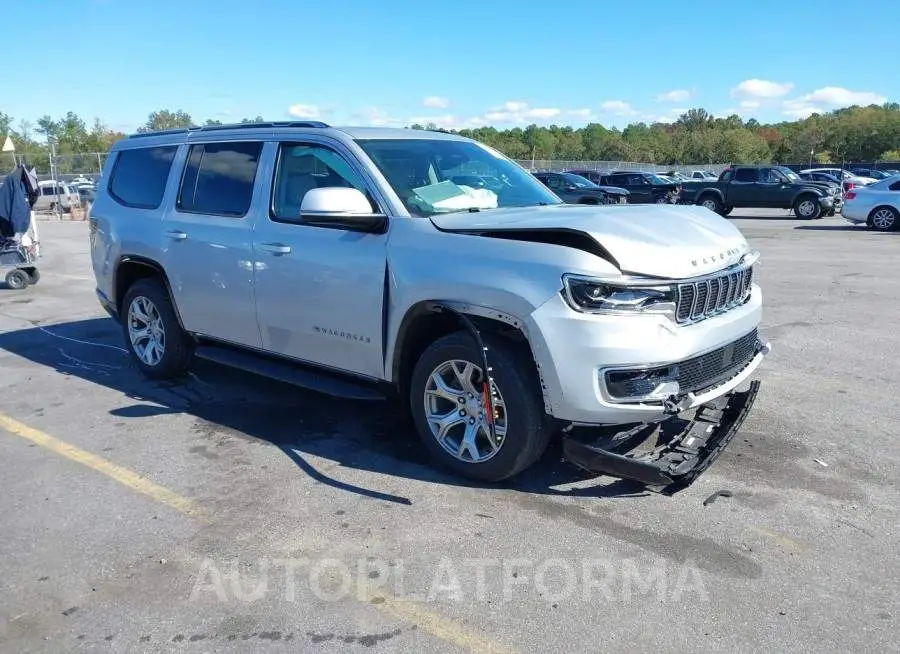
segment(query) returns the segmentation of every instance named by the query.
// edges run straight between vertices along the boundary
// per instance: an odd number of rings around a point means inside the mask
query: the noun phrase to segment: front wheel
[[[891,231],[900,227],[900,215],[894,208],[885,206],[876,208],[869,216],[868,223],[871,228],[877,231]]]
[[[13,290],[21,290],[25,288],[29,285],[29,276],[23,269],[14,269],[6,274],[5,281],[8,287]]]
[[[138,280],[128,291],[123,302],[122,324],[127,347],[144,374],[153,379],[169,379],[183,376],[187,372],[193,352],[192,343],[189,337],[181,328],[166,287],[160,280],[152,278]]]
[[[699,204],[704,207],[710,210],[721,215],[724,208],[721,202],[713,195],[706,195],[701,198]]]
[[[493,384],[491,401],[487,402],[489,393],[482,368],[481,353],[468,332],[457,332],[439,339],[428,347],[417,362],[410,382],[410,407],[417,431],[431,458],[438,465],[464,477],[480,481],[496,482],[511,477],[536,462],[546,449],[550,433],[549,422],[544,411],[539,388],[536,383],[537,373],[527,356],[500,338],[483,333]],[[491,420],[494,427],[492,436],[490,425]],[[494,408],[491,416],[489,406]]]
[[[794,209],[798,217],[803,219],[812,220],[819,218],[822,214],[822,210],[821,206],[817,200],[810,196],[805,196],[798,199],[795,204]]]

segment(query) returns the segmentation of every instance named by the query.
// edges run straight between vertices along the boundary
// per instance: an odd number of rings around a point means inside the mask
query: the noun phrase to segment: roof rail
[[[288,128],[292,127],[301,128],[328,128],[329,125],[320,121],[268,121],[264,122],[242,123],[196,126],[185,128],[177,128],[134,133],[128,136],[129,139],[148,137],[162,135],[196,132],[203,132],[225,130],[262,128]]]

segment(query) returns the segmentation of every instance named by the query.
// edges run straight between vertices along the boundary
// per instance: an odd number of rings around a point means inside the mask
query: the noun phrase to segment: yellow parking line
[[[96,455],[37,430],[0,413],[0,427],[6,431],[43,447],[53,452],[105,475],[127,487],[187,515],[198,518],[203,517],[203,512],[195,502],[151,481],[145,477]]]
[[[805,551],[805,547],[798,542],[771,529],[761,526],[752,526],[751,530],[768,537],[787,549],[800,553]]]
[[[10,417],[0,414],[0,428],[105,475],[131,489],[192,517],[206,518],[205,514],[195,502],[159,485],[136,473],[96,455],[30,427]],[[367,598],[373,607],[382,612],[415,625],[420,629],[444,641],[476,654],[505,654],[513,651],[481,633],[457,623],[416,603],[391,596],[374,587],[366,588]]]
[[[374,606],[383,612],[416,625],[416,627],[446,642],[456,645],[466,651],[478,654],[511,654],[513,651],[483,634],[467,628],[432,611],[419,604],[388,595],[372,592],[370,599]]]

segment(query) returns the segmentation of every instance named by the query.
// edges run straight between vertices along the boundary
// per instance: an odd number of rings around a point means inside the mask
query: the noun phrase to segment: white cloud
[[[794,87],[794,83],[782,83],[758,79],[753,78],[743,81],[734,88],[731,92],[731,97],[760,98],[764,98],[769,99],[783,96],[790,92]]]
[[[521,101],[508,101],[498,107],[494,107],[484,115],[484,120],[490,122],[512,124],[524,124],[530,121],[541,120],[547,120],[555,117],[561,114],[562,110],[557,108],[543,107],[529,108],[528,103]]]
[[[797,118],[805,118],[815,113],[823,113],[830,110],[855,105],[865,106],[872,104],[880,105],[886,102],[886,97],[873,92],[858,92],[839,87],[823,87],[799,98],[783,101],[783,114]]]
[[[503,109],[509,112],[516,113],[520,112],[524,110],[528,107],[527,103],[520,101],[508,101],[503,105]]]
[[[430,108],[434,108],[443,109],[448,107],[450,103],[449,99],[445,97],[437,96],[426,96],[422,102],[423,106]]]
[[[691,95],[689,91],[685,89],[678,89],[662,93],[656,96],[656,100],[659,102],[685,102],[689,100]]]
[[[294,117],[304,119],[318,119],[321,115],[321,111],[317,105],[301,104],[293,104],[288,109],[288,113]]]
[[[631,116],[637,113],[628,103],[620,100],[609,100],[602,103],[600,107],[603,111],[613,113],[620,116]]]
[[[758,109],[761,105],[760,101],[750,100],[744,100],[740,102],[740,108],[746,110]]]
[[[561,110],[557,108],[532,108],[534,109],[529,109],[523,112],[523,117],[544,120],[555,117],[561,113]]]
[[[800,100],[828,106],[836,108],[857,105],[882,104],[887,101],[885,97],[873,92],[856,92],[840,87],[825,87],[805,96]]]

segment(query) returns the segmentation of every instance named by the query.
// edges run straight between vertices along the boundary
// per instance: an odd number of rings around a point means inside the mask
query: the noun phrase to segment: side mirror
[[[373,212],[371,204],[365,194],[355,188],[337,187],[313,188],[305,194],[301,203],[300,216],[302,224],[370,233],[383,233],[387,220],[386,215]]]

